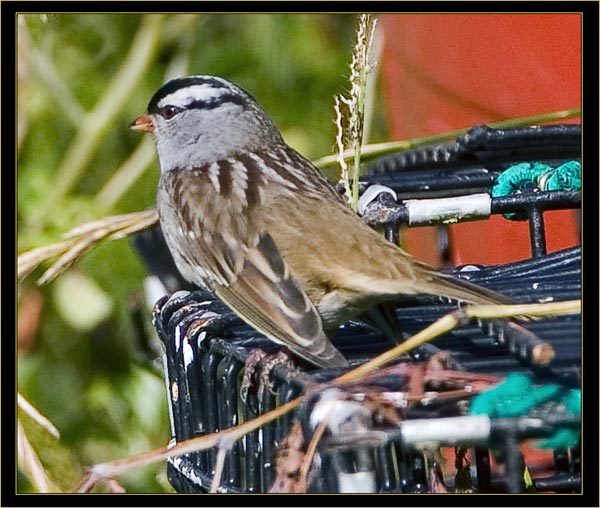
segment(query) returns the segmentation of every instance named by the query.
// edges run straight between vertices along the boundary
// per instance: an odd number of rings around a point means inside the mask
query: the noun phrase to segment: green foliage
[[[60,195],[57,190],[65,174],[65,160],[89,115],[96,113],[111,83],[120,70],[149,15],[119,14],[64,14],[43,16],[31,14],[19,18],[18,89],[19,136],[17,195],[18,252],[57,241],[71,227],[110,215],[153,207],[159,170],[155,161],[108,207],[98,202],[97,195],[138,146],[142,137],[127,128],[167,77],[184,74],[217,74],[233,80],[251,92],[265,107],[290,142],[310,158],[331,152],[334,143],[333,96],[344,90],[356,19],[349,15],[226,14],[164,15],[156,18],[160,30],[148,62],[123,106],[98,129],[97,147],[91,149],[80,176],[75,175],[68,191]],[[55,282],[41,289],[43,308],[33,344],[20,350],[18,361],[18,382],[21,393],[57,426],[62,436],[57,440],[36,429],[37,424],[24,417],[25,430],[50,479],[61,489],[73,489],[86,465],[128,456],[165,445],[170,437],[164,382],[145,366],[157,359],[144,356],[130,312],[130,298],[141,293],[145,270],[127,239],[103,243],[72,268],[97,286],[111,301],[109,316],[88,330],[74,329],[62,312],[60,298],[79,298],[56,290]],[[163,463],[118,478],[128,492],[170,492]],[[34,489],[22,473],[18,485],[21,492]],[[29,291],[36,271],[20,289],[21,297]]]

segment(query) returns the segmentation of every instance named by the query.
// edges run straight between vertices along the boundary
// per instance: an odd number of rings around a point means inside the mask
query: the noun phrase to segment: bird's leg
[[[248,399],[248,393],[255,383],[257,383],[257,400],[261,401],[266,387],[273,394],[273,384],[270,378],[273,371],[278,366],[283,365],[292,371],[296,370],[294,365],[288,353],[282,350],[274,354],[269,355],[260,349],[253,349],[250,353],[245,363],[245,367],[240,389],[240,396],[242,401],[246,403]]]
[[[240,386],[240,397],[243,403],[247,403],[249,390],[252,386],[258,371],[260,370],[259,365],[262,360],[267,357],[267,354],[261,349],[256,348],[251,350],[245,362],[244,371]]]
[[[297,370],[289,354],[283,350],[279,350],[276,354],[267,356],[263,361],[263,364],[260,376],[259,391],[258,395],[260,401],[262,398],[262,392],[266,387],[274,395],[273,384],[270,379],[271,373],[276,367],[281,365],[286,367],[291,370]]]

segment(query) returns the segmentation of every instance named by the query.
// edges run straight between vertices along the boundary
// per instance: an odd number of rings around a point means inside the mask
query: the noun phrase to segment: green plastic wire
[[[470,407],[470,414],[485,414],[492,418],[513,418],[528,415],[531,410],[551,402],[558,403],[562,405],[567,413],[576,416],[581,416],[581,390],[569,389],[557,384],[548,384],[540,386],[534,386],[530,376],[519,373],[511,373],[500,385],[481,393],[472,400]],[[576,446],[579,440],[579,431],[570,428],[558,427],[552,435],[546,439],[537,441],[536,446],[540,448],[551,449],[564,449]]]
[[[499,175],[492,189],[492,197],[504,197],[530,190],[538,189],[542,191],[572,191],[581,189],[581,163],[576,160],[572,160],[555,167],[541,162],[527,162],[514,165],[508,168]],[[511,212],[503,215],[507,220],[524,220],[528,218],[521,212]]]

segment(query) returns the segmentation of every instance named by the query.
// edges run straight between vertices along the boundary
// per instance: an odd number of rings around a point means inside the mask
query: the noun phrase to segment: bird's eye
[[[168,120],[172,118],[177,114],[180,112],[180,108],[177,107],[172,105],[167,105],[162,108],[161,112],[163,117],[167,120]]]

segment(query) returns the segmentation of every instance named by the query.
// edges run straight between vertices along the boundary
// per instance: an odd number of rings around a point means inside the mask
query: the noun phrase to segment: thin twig
[[[41,493],[60,492],[56,485],[49,479],[39,458],[28,439],[21,422],[17,419],[17,438],[18,460],[19,467],[25,473],[37,490]]]
[[[318,444],[327,428],[327,426],[331,410],[330,410],[324,419],[319,424],[313,435],[300,469],[299,483],[304,486],[307,491],[308,481],[308,476],[317,448]],[[334,405],[330,408],[333,409]]]
[[[117,480],[113,479],[108,479],[107,482],[107,486],[110,493],[122,494],[126,494],[126,490]]]
[[[221,483],[222,474],[224,469],[225,459],[228,452],[230,451],[234,441],[231,440],[226,437],[220,441],[218,445],[218,449],[215,466],[215,472],[214,472],[212,484],[210,489],[210,493],[217,493]]]
[[[28,401],[20,394],[22,393],[17,393],[17,403],[19,408],[21,409],[42,427],[55,437],[58,438],[60,437],[59,431],[57,429],[48,418],[43,415]]]
[[[206,450],[218,445],[221,439],[225,437],[234,441],[270,422],[296,408],[302,403],[304,397],[299,397],[267,413],[235,427],[228,428],[217,433],[191,439],[177,444],[171,447],[165,447],[132,457],[99,464],[92,466],[78,488],[78,492],[85,492],[103,479],[121,474],[135,468],[165,460],[169,458],[196,451]]]
[[[465,128],[447,132],[400,141],[395,141],[365,145],[361,149],[361,157],[364,162],[381,156],[400,151],[427,145],[453,140],[457,137],[466,132],[469,128]],[[488,126],[494,128],[508,128],[535,125],[558,121],[581,116],[581,108],[573,108],[575,109],[562,110],[548,113],[517,118],[495,122],[487,123]],[[339,162],[339,154],[337,153],[319,158],[313,163],[318,167],[322,169],[333,167]],[[348,162],[352,161],[355,155],[353,149],[348,149],[343,154],[344,160]]]
[[[40,285],[49,282],[62,273],[85,253],[94,247],[101,241],[105,239],[119,239],[152,226],[158,222],[158,215],[155,209],[114,216],[84,224],[73,229],[65,234],[66,240],[61,242],[38,248],[23,253],[18,256],[18,277],[19,281],[43,262],[55,256],[61,256],[42,276],[38,281]]]
[[[456,314],[460,311],[456,311],[444,316],[427,327],[409,338],[397,346],[389,350],[356,368],[337,378],[331,382],[335,385],[342,384],[348,381],[357,379],[361,377],[365,374],[373,371],[392,361],[404,353],[424,344],[436,337],[453,329],[461,321]]]
[[[490,319],[527,316],[552,316],[581,313],[581,300],[571,300],[571,301],[540,304],[502,305],[474,305],[449,313],[395,347],[332,381],[332,384],[341,384],[361,377],[366,374],[375,370],[392,361],[404,353],[422,345],[436,337],[450,331],[463,322],[472,319]]]
[[[78,485],[75,490],[76,493],[89,493],[98,483],[104,479],[102,476],[95,474],[91,471],[87,472]]]

